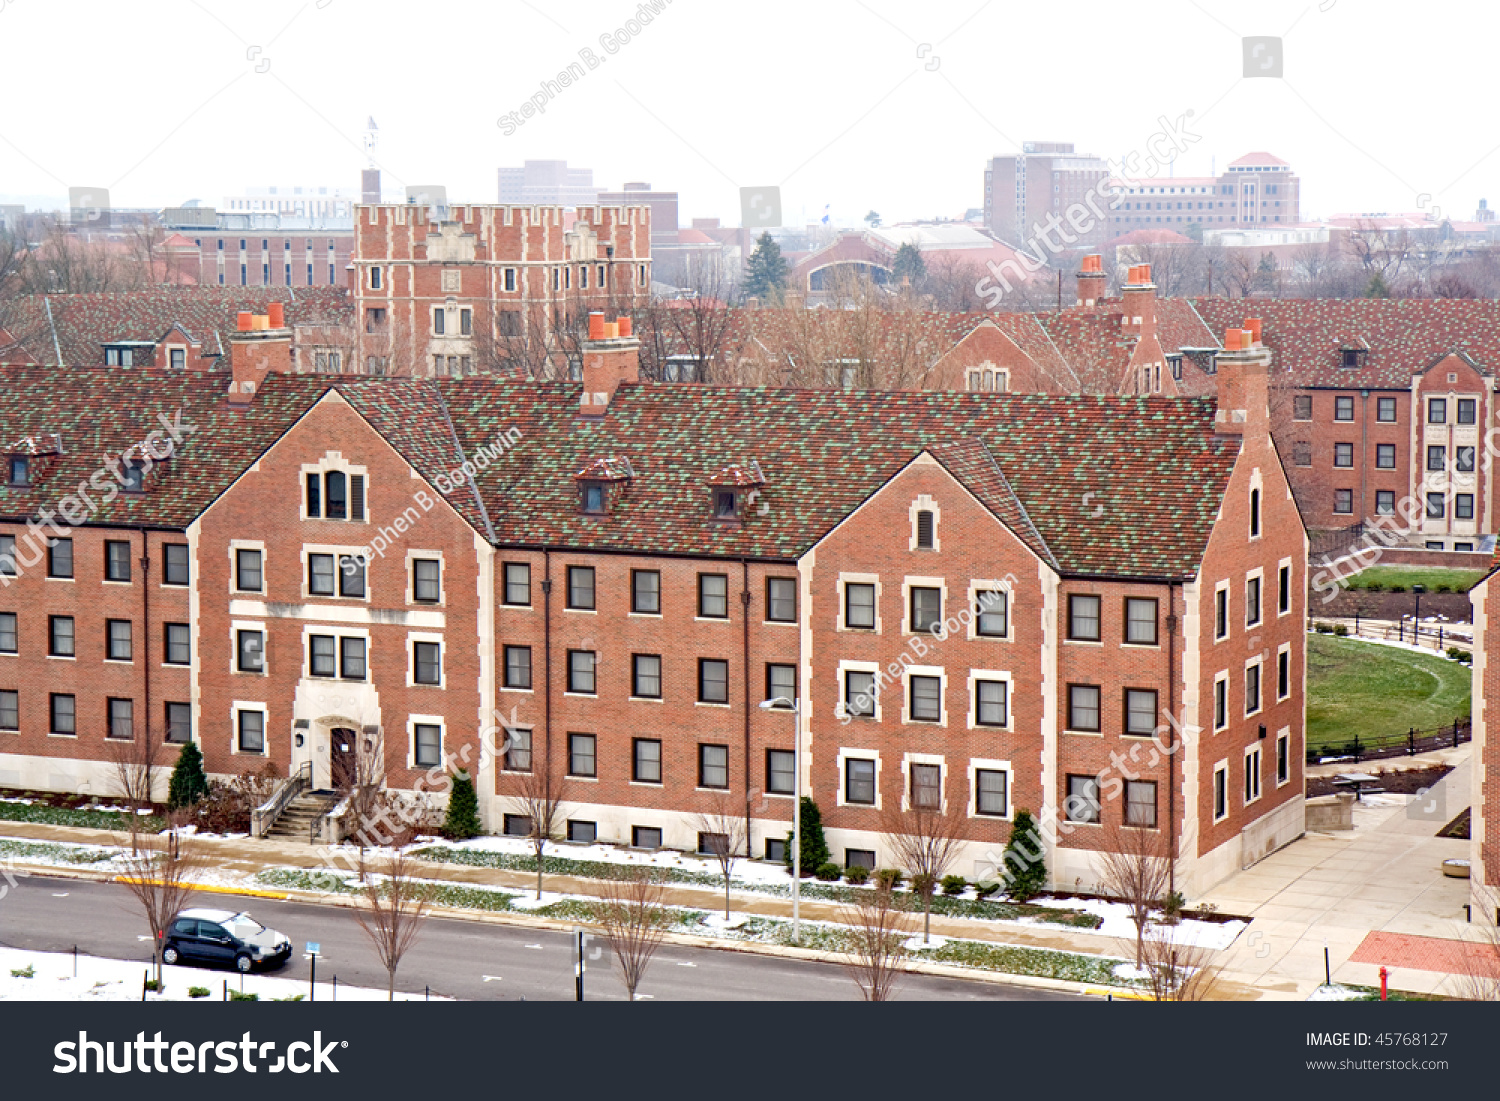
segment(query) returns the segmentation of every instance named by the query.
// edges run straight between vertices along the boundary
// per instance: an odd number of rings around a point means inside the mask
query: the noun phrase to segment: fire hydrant
[[[1388,967],[1382,966],[1379,973],[1380,977],[1381,985],[1380,995],[1381,1001],[1386,1001],[1387,997],[1389,972]]]

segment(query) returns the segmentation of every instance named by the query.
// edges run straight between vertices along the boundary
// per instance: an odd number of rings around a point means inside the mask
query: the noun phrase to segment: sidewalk
[[[1368,962],[1358,950],[1372,933],[1461,940],[1466,934],[1463,906],[1469,899],[1469,881],[1444,877],[1439,867],[1445,858],[1469,858],[1469,841],[1436,837],[1437,831],[1469,804],[1471,744],[1425,756],[1439,758],[1456,765],[1418,804],[1401,795],[1370,795],[1355,810],[1355,830],[1345,833],[1313,833],[1220,884],[1206,898],[1222,910],[1249,915],[1255,920],[1221,959],[1225,979],[1259,990],[1261,998],[1306,999],[1324,980],[1324,950],[1327,946],[1334,981],[1378,987],[1380,962]],[[1444,973],[1407,969],[1393,973],[1392,987],[1423,994],[1451,990]]]

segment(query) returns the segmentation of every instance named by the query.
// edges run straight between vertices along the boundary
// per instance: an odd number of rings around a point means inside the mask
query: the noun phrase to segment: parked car
[[[291,940],[280,933],[263,926],[245,912],[196,908],[182,911],[174,919],[165,933],[162,958],[165,963],[173,965],[183,962],[232,965],[241,972],[249,972],[257,967],[279,967],[289,958],[292,950]]]

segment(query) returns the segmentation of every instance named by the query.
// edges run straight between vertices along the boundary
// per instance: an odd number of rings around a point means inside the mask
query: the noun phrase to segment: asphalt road
[[[474,1000],[572,1000],[574,996],[574,941],[570,934],[433,917],[403,961],[397,976],[397,989]],[[28,950],[71,951],[118,959],[149,961],[151,951],[141,938],[146,925],[128,891],[120,885],[34,876],[19,880],[0,901],[0,945]],[[663,1000],[857,1000],[860,994],[848,973],[837,965],[725,951],[663,945],[646,973],[637,994]],[[248,910],[257,920],[289,936],[297,950],[277,976],[307,980],[309,966],[301,950],[307,941],[319,942],[322,954],[318,966],[319,991],[336,974],[340,983],[384,989],[387,977],[352,912],[343,908],[219,895],[201,895],[193,904],[204,907]],[[1010,985],[908,974],[896,995],[903,1000],[1073,1000],[1073,995]],[[602,949],[586,971],[585,994],[588,999],[624,1000],[625,995],[604,942],[596,940],[589,950]]]

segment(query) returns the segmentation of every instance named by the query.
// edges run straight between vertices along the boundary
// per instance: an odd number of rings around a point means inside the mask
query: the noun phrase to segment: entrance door
[[[334,728],[329,732],[330,746],[330,766],[333,790],[344,791],[355,786],[359,780],[357,770],[358,750],[357,743],[358,731],[346,728]]]

